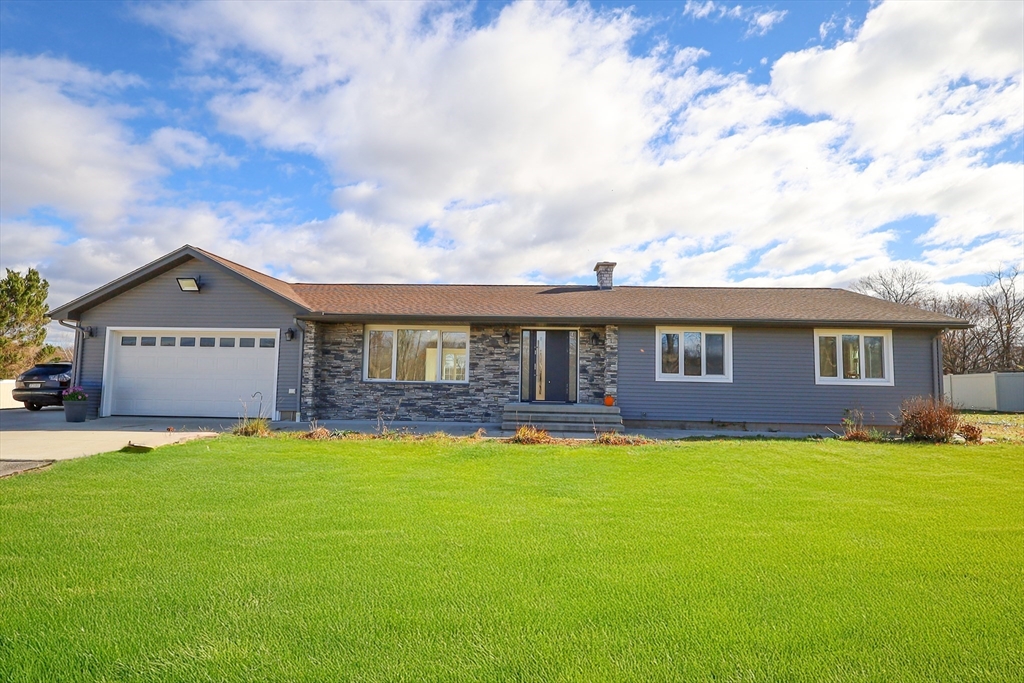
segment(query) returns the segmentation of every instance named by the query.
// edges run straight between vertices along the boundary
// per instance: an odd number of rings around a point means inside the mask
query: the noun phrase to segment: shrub
[[[657,442],[642,435],[627,435],[609,431],[601,433],[595,437],[594,443],[602,445],[624,446],[643,445],[656,443]]]
[[[872,434],[864,428],[863,421],[863,411],[856,409],[846,409],[844,412],[844,417],[841,421],[844,433],[840,438],[847,441],[856,441],[867,442],[872,441]]]
[[[268,418],[263,417],[253,418],[245,417],[240,419],[231,432],[236,436],[257,437],[267,437],[271,435],[270,422]]]
[[[312,440],[326,440],[331,439],[333,435],[331,431],[319,425],[317,420],[314,419],[309,422],[308,432],[298,435],[298,438]]]
[[[953,406],[947,403],[924,397],[916,397],[905,400],[900,408],[900,434],[904,439],[929,441],[939,443],[950,441],[957,432],[960,422],[959,414]]]
[[[538,444],[548,444],[556,442],[546,430],[538,429],[532,425],[520,425],[513,436],[506,440],[508,443],[529,445]]]
[[[961,423],[956,433],[961,436],[969,443],[980,443],[982,438],[982,428],[974,424],[968,423]]]
[[[326,440],[330,439],[334,436],[331,431],[323,427],[315,427],[300,436],[300,438],[312,440]]]

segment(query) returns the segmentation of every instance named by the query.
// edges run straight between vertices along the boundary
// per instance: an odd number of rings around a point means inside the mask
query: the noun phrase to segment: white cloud
[[[749,24],[747,36],[755,35],[760,36],[766,35],[774,26],[782,21],[787,14],[786,10],[779,11],[775,10],[759,11],[754,10],[748,20]]]
[[[150,136],[150,143],[157,156],[172,166],[197,168],[209,163],[214,163],[237,167],[238,162],[223,152],[220,147],[210,142],[206,138],[190,131],[177,128],[165,127],[157,130]]]
[[[929,240],[941,240],[945,226],[965,215],[988,236],[1011,234],[1023,222],[1011,178],[977,162],[976,151],[1006,138],[1020,112],[1008,106],[1020,83],[1006,66],[1020,63],[993,18],[966,11],[953,20],[931,21],[926,42],[944,46],[944,34],[964,48],[952,55],[901,53],[902,36],[924,10],[908,6],[876,6],[858,37],[831,50],[813,49],[787,55],[775,66],[771,87],[751,85],[743,76],[697,70],[700,48],[677,49],[670,62],[630,55],[626,44],[638,26],[628,14],[601,14],[579,6],[519,4],[507,7],[491,26],[472,31],[460,14],[375,6],[269,5],[252,10],[208,3],[170,12],[147,6],[148,16],[195,47],[194,60],[235,59],[246,65],[232,76],[236,85],[210,100],[222,126],[262,145],[317,155],[340,182],[334,198],[339,214],[329,221],[298,226],[295,252],[281,253],[276,265],[306,279],[329,278],[334,263],[344,279],[510,281],[536,271],[553,280],[577,277],[597,258],[618,257],[623,278],[638,280],[656,272],[664,283],[723,281],[753,254],[762,253],[753,266],[776,280],[817,268],[816,284],[839,282],[861,263],[884,263],[886,246],[895,236],[879,228],[910,214],[939,216]],[[711,2],[689,2],[684,11],[695,18],[739,18],[771,12]],[[966,73],[998,74],[999,86],[950,86],[950,62]],[[317,242],[358,245],[354,253],[308,261],[299,255]],[[918,106],[893,112],[884,99],[919,96]],[[793,110],[826,117],[814,124],[784,123]],[[273,61],[272,67],[257,72],[243,56],[251,51]],[[435,235],[426,245],[415,241],[416,230],[425,224]],[[894,134],[876,124],[894,119],[908,126]],[[983,196],[985,219],[969,213]],[[891,144],[888,136],[912,139],[906,147]],[[928,85],[897,96],[909,82]],[[877,99],[862,106],[858,88]],[[271,227],[262,237],[270,243],[280,238]],[[997,56],[979,54],[990,43]],[[717,255],[697,259],[700,248]],[[761,19],[767,28],[780,17]],[[640,249],[654,242],[664,249]]]
[[[763,36],[784,19],[789,11],[768,9],[760,6],[746,7],[739,5],[732,6],[712,0],[706,0],[702,2],[694,0],[687,0],[682,14],[697,19],[709,19],[715,21],[725,18],[745,21],[749,25],[744,37]]]
[[[769,86],[697,66],[705,51],[688,45],[638,58],[628,47],[641,24],[628,13],[601,13],[582,5],[516,4],[506,7],[489,27],[472,28],[463,6],[411,4],[202,3],[185,5],[142,5],[138,12],[191,47],[187,74],[178,83],[206,96],[221,131],[243,137],[251,146],[315,156],[332,174],[334,215],[296,224],[272,200],[256,206],[151,200],[145,189],[173,167],[230,162],[220,148],[197,134],[171,127],[135,141],[104,96],[84,102],[42,77],[23,77],[26,87],[77,113],[107,144],[82,148],[82,159],[57,165],[53,183],[36,182],[10,199],[13,213],[38,204],[66,206],[75,215],[118,217],[114,234],[90,229],[69,247],[59,233],[40,233],[39,249],[67,276],[59,291],[97,285],[187,241],[290,278],[318,281],[550,282],[588,276],[595,260],[618,260],[618,281],[722,285],[743,276],[745,284],[837,285],[899,260],[888,253],[897,237],[886,225],[909,216],[935,216],[935,225],[919,242],[923,267],[939,279],[984,272],[997,260],[1024,249],[1023,164],[986,162],[984,155],[993,145],[1020,138],[1022,55],[1009,27],[1021,25],[1017,4],[995,3],[936,13],[912,3],[874,6],[860,31],[830,49],[816,48],[785,54],[774,66]],[[62,190],[73,167],[89,168],[121,185],[78,195]],[[689,15],[713,18],[748,9],[709,2],[688,4]],[[44,162],[23,150],[29,172]],[[78,145],[72,126],[60,148]],[[2,162],[8,174],[6,127]]]
[[[137,76],[116,72],[107,75],[58,58],[0,55],[0,266],[16,269],[40,268],[50,283],[50,302],[66,302],[150,259],[180,246],[183,240],[227,242],[233,230],[219,228],[228,213],[240,218],[253,215],[233,206],[212,221],[209,208],[198,204],[182,209],[162,203],[168,194],[160,184],[173,165],[195,167],[207,162],[232,163],[231,159],[200,135],[178,128],[162,128],[147,139],[138,139],[128,122],[140,113],[117,100],[125,88],[145,85]]]
[[[45,57],[24,58],[5,54],[0,57],[0,100],[3,115],[0,119],[0,210],[6,215],[17,214],[33,207],[47,206],[59,213],[95,223],[109,223],[122,215],[123,207],[143,191],[142,185],[161,170],[145,150],[134,145],[130,133],[121,121],[127,110],[102,96],[139,83],[138,78],[121,74],[104,75],[62,60]]]

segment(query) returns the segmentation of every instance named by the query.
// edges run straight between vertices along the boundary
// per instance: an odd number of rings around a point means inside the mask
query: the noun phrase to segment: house
[[[964,321],[838,289],[730,288],[614,286],[613,263],[597,263],[594,286],[355,284],[288,283],[188,245],[50,312],[52,317],[76,324],[76,379],[90,394],[90,415],[236,416],[263,413],[282,420],[373,419],[382,413],[404,420],[466,421],[488,423],[531,420],[593,424],[601,420],[641,427],[719,426],[801,428],[838,425],[847,409],[862,410],[867,424],[891,425],[901,402],[910,396],[941,396],[941,335],[944,329],[968,326]],[[614,397],[615,407],[604,408],[605,396]]]

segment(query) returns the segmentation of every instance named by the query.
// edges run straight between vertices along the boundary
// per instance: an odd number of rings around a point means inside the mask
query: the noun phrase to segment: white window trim
[[[813,351],[815,375],[815,383],[819,385],[864,386],[894,386],[895,381],[893,360],[894,356],[892,334],[891,330],[869,329],[815,329],[813,337]],[[884,377],[880,379],[870,379],[864,377],[864,340],[866,336],[883,336],[883,352],[884,360],[883,369]],[[844,372],[841,335],[860,335],[861,379],[848,379],[843,377]],[[837,337],[837,377],[821,377],[820,366],[819,337]]]
[[[363,361],[362,376],[363,381],[371,383],[396,384],[418,384],[422,385],[445,384],[468,384],[470,380],[470,362],[471,333],[470,326],[395,324],[391,325],[364,325]],[[466,363],[466,380],[396,380],[397,370],[398,329],[417,330],[430,330],[439,331],[437,367],[440,375],[443,366],[441,357],[442,349],[441,333],[448,332],[459,332],[467,334]],[[368,378],[370,331],[389,331],[393,332],[392,355],[392,379]]]
[[[655,346],[656,350],[655,359],[656,381],[714,383],[733,383],[732,328],[726,327],[670,326],[658,326],[656,330]],[[702,376],[683,375],[683,336],[684,332],[702,332],[702,352],[701,356]],[[724,334],[724,375],[706,375],[706,346],[705,337],[707,333],[716,334]],[[663,333],[680,334],[680,345],[679,374],[662,373],[662,350],[661,337]]]

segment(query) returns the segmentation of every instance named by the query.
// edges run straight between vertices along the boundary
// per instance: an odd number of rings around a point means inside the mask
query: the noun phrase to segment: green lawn
[[[49,470],[0,480],[0,681],[306,681],[541,680],[890,681],[1020,680],[1024,665],[1024,455],[1019,445],[951,446],[825,442],[707,441],[640,447],[523,447],[491,442],[330,442],[223,437],[139,454],[109,454],[58,464]]]

